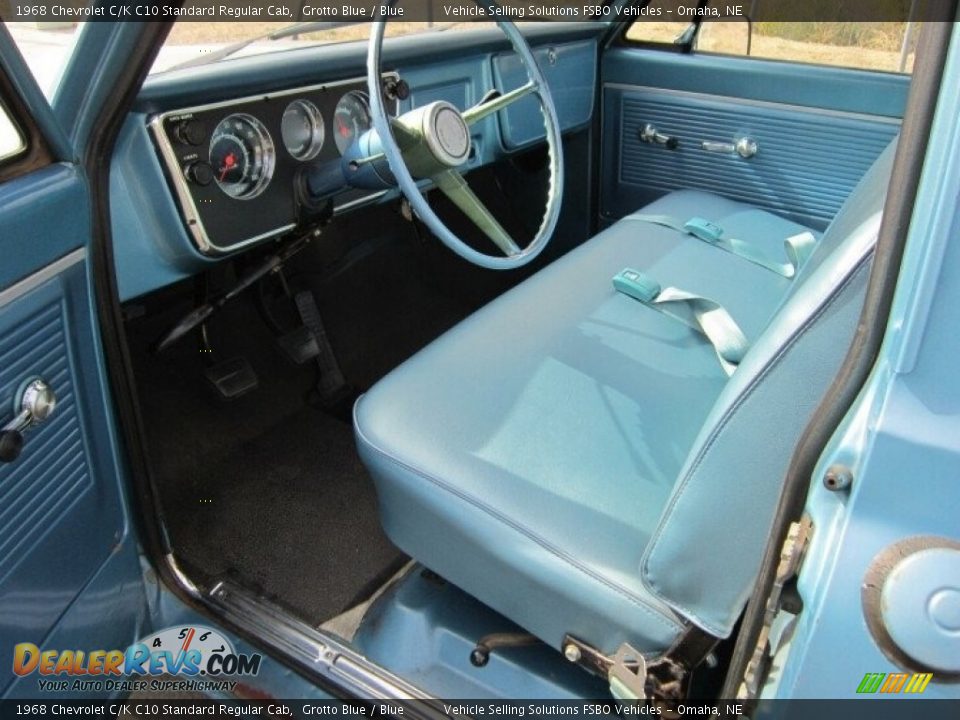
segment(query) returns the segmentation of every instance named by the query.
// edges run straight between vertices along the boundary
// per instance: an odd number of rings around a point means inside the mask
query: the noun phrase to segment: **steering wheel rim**
[[[550,172],[545,212],[539,228],[532,241],[524,248],[502,257],[487,254],[472,248],[446,227],[430,206],[409,169],[393,133],[382,96],[380,60],[386,21],[378,18],[373,24],[368,47],[367,64],[367,80],[372,123],[377,133],[383,154],[397,183],[422,222],[451,250],[468,261],[485,268],[496,270],[506,270],[523,266],[535,259],[543,250],[555,231],[558,222],[563,191],[563,160],[558,118],[549,88],[528,43],[511,21],[498,21],[497,25],[506,36],[520,58],[528,77],[529,94],[534,94],[539,100],[546,133]],[[459,176],[454,167],[449,170]]]

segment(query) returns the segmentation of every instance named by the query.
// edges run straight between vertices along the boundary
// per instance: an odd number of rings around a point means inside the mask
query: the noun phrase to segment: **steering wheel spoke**
[[[432,178],[436,186],[482,231],[509,257],[520,253],[521,249],[475,194],[461,174],[455,170],[447,170],[437,175]]]
[[[524,85],[514,90],[491,99],[477,104],[463,112],[463,117],[468,126],[472,126],[481,120],[507,107],[513,103],[531,94],[539,93],[539,84],[534,81],[530,81]]]

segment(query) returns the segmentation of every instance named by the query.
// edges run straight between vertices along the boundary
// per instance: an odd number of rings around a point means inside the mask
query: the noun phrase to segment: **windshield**
[[[315,45],[367,40],[371,25],[366,22],[344,23],[237,22],[177,22],[173,28],[151,69],[151,73],[163,72],[180,67],[200,65],[225,59],[293,49]],[[387,25],[386,37],[462,29],[477,29],[494,23],[462,22],[394,22]]]
[[[151,70],[155,73],[216,62],[227,59],[317,45],[367,40],[372,12],[369,0],[348,0],[346,5],[327,0],[309,5],[300,2],[299,18],[320,18],[316,21],[284,22],[259,22],[243,20],[212,22],[190,14],[211,8],[210,0],[193,0],[186,3]],[[479,29],[494,26],[495,22],[476,15],[477,7],[472,0],[397,0],[389,6],[401,15],[387,23],[385,37]],[[550,21],[591,20],[595,5],[585,5],[579,0],[553,0],[531,4],[526,0],[499,0],[506,18],[517,20]],[[224,17],[222,4],[214,17]],[[604,0],[595,6],[607,5],[610,0]]]

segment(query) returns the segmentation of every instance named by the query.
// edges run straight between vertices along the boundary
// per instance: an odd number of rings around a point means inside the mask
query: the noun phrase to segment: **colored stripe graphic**
[[[914,694],[923,693],[933,677],[933,673],[916,673],[912,674],[904,673],[866,673],[855,691],[859,694],[872,694],[877,692],[887,694],[907,693]]]
[[[906,673],[890,673],[887,677],[880,690],[881,693],[899,693],[908,679],[909,675]]]
[[[922,693],[926,688],[933,676],[932,673],[917,673],[912,676],[910,681],[904,689],[903,693]]]
[[[866,673],[856,691],[859,694],[871,694],[877,692],[886,675],[885,673]]]

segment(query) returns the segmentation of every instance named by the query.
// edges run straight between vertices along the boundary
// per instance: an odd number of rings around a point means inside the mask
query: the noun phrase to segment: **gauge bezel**
[[[183,172],[183,160],[174,148],[174,144],[168,132],[168,125],[173,122],[194,117],[199,114],[252,103],[292,97],[315,91],[327,91],[347,85],[355,85],[359,88],[365,84],[365,76],[325,82],[291,89],[244,96],[211,103],[168,110],[151,115],[147,120],[147,128],[163,161],[163,169],[173,188],[174,196],[187,236],[192,242],[194,248],[202,256],[213,258],[226,256],[289,231],[295,227],[295,223],[278,224],[276,228],[227,243],[218,242],[212,239],[208,232],[189,184]],[[386,195],[388,191],[378,190],[361,197],[334,204],[334,214],[337,215],[374,202]],[[399,78],[399,73],[394,70],[382,73],[384,80]],[[394,98],[394,112],[399,113],[400,103]]]
[[[317,157],[325,146],[326,133],[325,120],[322,113],[313,101],[303,98],[299,98],[292,101],[287,105],[282,114],[280,127],[281,133],[281,140],[288,154],[294,159],[302,162],[311,160]],[[302,108],[311,124],[310,141],[305,150],[298,153],[292,150],[284,134],[283,120],[294,107]]]
[[[368,93],[362,90],[356,89],[345,93],[339,98],[334,108],[332,122],[335,122],[336,117],[341,107],[348,98],[356,99],[362,107],[367,117],[367,127],[355,136],[350,139],[350,143],[354,142],[358,137],[372,128],[372,118]],[[341,149],[338,133],[334,130],[333,132],[335,147],[342,158],[345,151],[349,149],[350,144]]]
[[[220,128],[233,122],[241,121],[247,123],[253,130],[256,136],[253,162],[256,163],[258,150],[260,155],[261,174],[254,184],[248,189],[239,194],[235,194],[227,190],[222,182],[215,176],[214,180],[221,191],[229,197],[238,200],[251,200],[262,194],[272,180],[276,164],[276,152],[272,137],[263,123],[258,118],[248,113],[239,112],[227,114],[212,130],[207,153],[209,162],[214,144],[218,138],[218,132]]]

